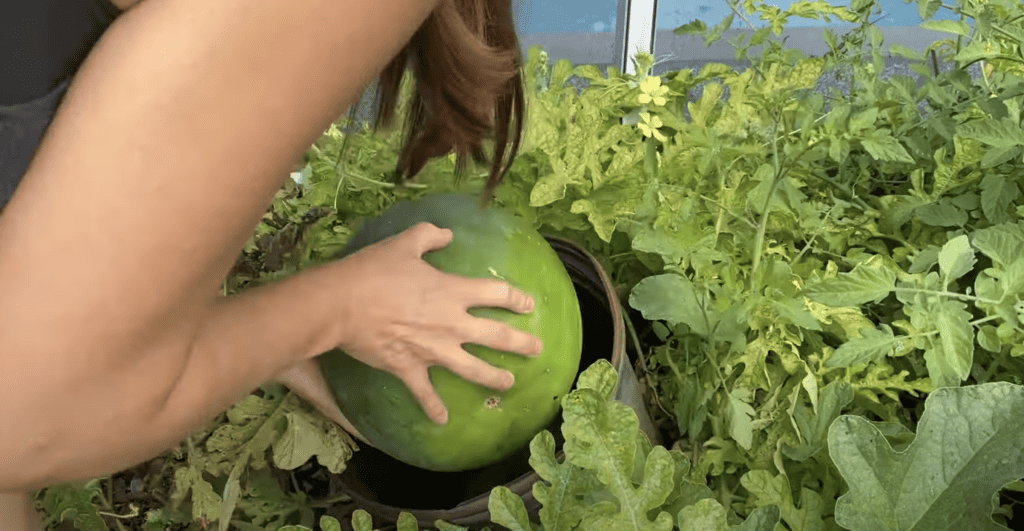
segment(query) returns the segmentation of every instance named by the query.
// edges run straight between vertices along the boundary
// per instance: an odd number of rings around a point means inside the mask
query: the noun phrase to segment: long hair
[[[465,171],[468,156],[481,165],[488,161],[482,146],[484,139],[495,136],[494,154],[490,161],[490,174],[481,198],[482,205],[489,203],[496,188],[510,169],[519,150],[522,133],[525,102],[521,71],[522,55],[512,16],[512,0],[442,0],[401,52],[387,65],[380,76],[375,130],[392,123],[403,77],[411,66],[416,84],[412,99],[408,102],[405,131],[396,174],[397,180],[402,182],[415,176],[430,159],[456,152],[457,176]]]

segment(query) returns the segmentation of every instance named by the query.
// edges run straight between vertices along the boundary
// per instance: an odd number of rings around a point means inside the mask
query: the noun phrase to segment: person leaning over
[[[518,152],[524,109],[520,51],[508,0],[17,0],[7,5],[0,27],[0,306],[0,522],[10,531],[40,529],[28,492],[54,483],[107,475],[154,457],[194,432],[264,382],[282,381],[352,432],[329,396],[314,357],[338,346],[361,361],[401,377],[435,422],[446,423],[447,412],[429,380],[427,366],[441,365],[469,380],[499,390],[513,385],[512,375],[469,354],[460,345],[474,343],[524,355],[540,353],[540,339],[502,323],[469,316],[468,307],[491,306],[527,313],[534,307],[530,297],[504,282],[446,275],[422,260],[423,253],[446,246],[452,233],[424,223],[348,257],[230,297],[220,294],[221,284],[290,171],[292,164],[378,77],[381,83],[380,119],[391,118],[403,69],[412,64],[419,85],[398,167],[402,177],[413,177],[429,159],[453,152],[483,162],[482,140],[493,132],[496,140],[487,195],[498,185]]]

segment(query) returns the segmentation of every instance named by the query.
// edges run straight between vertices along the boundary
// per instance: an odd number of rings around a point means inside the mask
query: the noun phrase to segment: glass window
[[[713,62],[735,64],[733,47],[724,40],[705,47],[702,39],[694,36],[676,36],[673,31],[678,27],[698,19],[710,26],[719,25],[732,11],[727,0],[659,0],[657,9],[655,51],[659,63],[654,70],[655,74],[685,68],[700,68],[704,63]],[[948,38],[948,35],[919,28],[922,20],[918,14],[916,1],[908,4],[901,0],[879,0],[882,11],[873,18],[889,45],[896,43],[913,49],[922,50],[938,39]],[[822,55],[829,49],[822,37],[822,30],[828,26],[841,32],[842,28],[851,26],[834,18],[831,22],[793,17],[789,21],[786,32],[787,45],[799,48],[810,55]],[[749,30],[748,23],[736,16],[732,25],[732,31]],[[950,19],[955,17],[947,10],[941,10],[934,18],[939,19]],[[794,0],[768,2],[781,8],[788,8]],[[832,5],[849,5],[849,1],[839,0],[829,0]],[[763,26],[764,22],[750,17],[749,22],[757,26]],[[891,58],[891,63],[906,62],[898,58]]]
[[[726,0],[659,0],[657,25],[659,29],[672,29],[697,19],[701,20],[710,25],[717,24],[732,12]],[[918,14],[916,2],[906,3],[902,0],[879,0],[882,10],[877,22],[877,26],[917,26],[923,21]],[[839,26],[835,21],[831,23],[819,20],[792,18],[789,27],[808,27]],[[789,7],[794,0],[767,2],[784,9]],[[941,11],[935,18],[953,18],[949,11]],[[831,0],[831,5],[849,5],[849,1]],[[741,27],[734,22],[733,28]]]
[[[617,64],[615,42],[617,16],[620,0],[512,0],[515,20],[524,56],[531,45],[541,45],[548,53],[552,63],[566,58],[575,64]]]

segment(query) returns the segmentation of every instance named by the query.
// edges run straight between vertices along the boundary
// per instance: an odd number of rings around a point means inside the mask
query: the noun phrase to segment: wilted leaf
[[[288,425],[281,437],[272,444],[274,464],[283,469],[292,470],[307,462],[311,457],[316,456],[319,463],[335,474],[340,474],[345,468],[346,463],[352,456],[357,447],[350,437],[336,424],[321,416],[316,416],[301,410],[294,410],[284,414]]]

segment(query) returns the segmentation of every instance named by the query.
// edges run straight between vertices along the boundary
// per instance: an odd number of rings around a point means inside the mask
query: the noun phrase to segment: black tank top
[[[6,205],[24,174],[72,78],[91,49],[120,13],[119,9],[108,0],[7,0],[0,16],[0,211]]]

